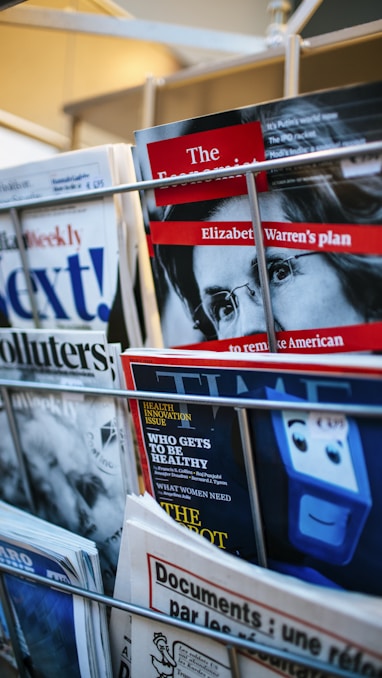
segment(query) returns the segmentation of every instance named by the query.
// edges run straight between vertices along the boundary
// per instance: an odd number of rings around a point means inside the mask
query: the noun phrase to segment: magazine
[[[238,640],[237,668],[243,678],[279,676],[321,676],[362,674],[378,675],[382,667],[380,644],[382,618],[379,598],[341,591],[333,591],[330,596],[322,596],[322,589],[315,585],[244,562],[225,552],[216,557],[216,549],[199,535],[178,525],[147,494],[139,497],[127,496],[126,515],[114,597],[165,615],[167,619],[150,618],[113,609],[111,620],[111,648],[114,674],[151,677],[164,676],[195,678],[200,675],[227,678],[232,675],[229,648]],[[207,636],[208,632],[224,634],[225,645],[221,636]],[[179,626],[165,622],[170,618],[177,621]],[[201,626],[205,633],[194,632]]]
[[[128,388],[145,394],[142,398],[130,401],[138,442],[145,487],[173,519],[205,537],[217,547],[242,559],[328,587],[382,595],[380,572],[382,557],[378,536],[382,513],[379,486],[381,460],[376,451],[381,434],[382,364],[379,356],[306,356],[269,354],[250,358],[226,352],[171,350],[130,350],[121,355]],[[247,414],[247,432],[239,417],[244,410]]]
[[[0,484],[0,499],[20,508],[26,510],[32,510],[33,506],[28,480],[21,453],[17,447],[17,433],[12,434],[12,427],[15,424],[14,419],[10,421],[10,416],[4,401],[4,394],[0,394],[0,429],[1,433],[0,442],[0,472],[2,480]]]
[[[377,351],[381,349],[381,229],[382,163],[380,155],[352,157],[331,162],[327,151],[382,140],[382,81],[329,90],[232,110],[137,131],[134,157],[143,179],[163,179],[167,184],[142,196],[160,316],[164,346],[240,352],[279,352],[319,353]],[[325,161],[274,167],[256,175],[259,225],[256,205],[250,203],[245,173],[173,185],[167,183],[173,178],[213,170],[234,169],[259,161],[278,161],[322,150]]]
[[[1,324],[26,329],[33,327],[69,329],[86,329],[108,331],[111,313],[113,341],[121,341],[123,346],[140,344],[135,321],[137,311],[129,294],[129,269],[132,257],[126,251],[126,209],[130,194],[125,194],[123,206],[119,194],[109,194],[94,198],[39,206],[38,201],[101,190],[115,186],[126,178],[120,176],[121,155],[128,157],[131,152],[129,144],[111,144],[59,154],[51,158],[0,170],[0,309],[3,320]],[[117,310],[112,313],[119,291],[119,266],[123,272],[124,290]],[[19,202],[22,208],[17,211],[20,233],[18,237],[8,206],[17,208]],[[25,277],[24,264],[29,275]]]
[[[53,677],[60,675],[71,675],[83,678],[111,676],[110,651],[105,607],[96,602],[42,585],[28,578],[28,574],[42,576],[51,581],[68,584],[99,593],[103,592],[97,549],[93,541],[83,538],[2,502],[0,506],[0,565],[13,567],[19,574],[3,573],[6,601],[10,608],[18,646],[15,655],[20,657],[24,671],[22,675]]]
[[[12,632],[10,629],[10,622],[5,611],[5,605],[2,604],[2,585],[0,582],[0,670],[4,672],[4,675],[17,676],[18,672],[18,666],[16,656],[16,654],[12,640]]]
[[[112,592],[119,549],[126,491],[137,491],[138,480],[131,434],[129,438],[128,423],[123,420],[125,404],[111,394],[112,390],[120,387],[118,362],[116,367],[111,363],[112,348],[108,344],[103,331],[51,330],[20,330],[5,328],[0,331],[0,377],[19,381],[20,386],[10,390],[10,397],[33,503],[33,511],[42,518],[95,541],[99,550],[105,591]],[[110,394],[99,396],[78,391],[70,392],[63,390],[33,390],[22,382],[32,382],[59,387],[88,387],[92,389],[110,389]]]

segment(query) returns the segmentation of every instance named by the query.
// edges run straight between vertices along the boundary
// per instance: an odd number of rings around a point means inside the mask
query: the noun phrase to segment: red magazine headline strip
[[[377,225],[328,224],[277,222],[262,222],[264,245],[287,248],[294,248],[310,250],[372,254],[382,254],[382,229]],[[253,227],[251,221],[241,222],[220,222],[170,221],[166,222],[158,221],[150,221],[150,228],[151,252],[153,245],[201,245],[212,246],[253,245],[255,240]]]
[[[260,121],[209,130],[158,141],[147,144],[147,148],[153,179],[167,179],[173,177],[187,176],[206,171],[232,168],[265,160],[265,152]],[[245,173],[234,176],[227,176],[217,179],[200,180],[190,183],[164,187],[154,190],[157,206],[207,200],[244,194],[247,190]],[[258,192],[267,190],[267,181],[266,172],[257,174],[256,183]]]
[[[382,322],[369,323],[347,326],[290,331],[276,332],[277,350],[281,353],[316,354],[364,352],[382,351]],[[215,340],[174,347],[181,349],[224,351],[253,354],[270,352],[266,333],[221,340]]]

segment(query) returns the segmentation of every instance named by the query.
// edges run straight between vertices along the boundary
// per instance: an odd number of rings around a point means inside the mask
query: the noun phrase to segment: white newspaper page
[[[39,327],[106,330],[117,286],[119,250],[118,233],[120,214],[114,195],[89,200],[22,209],[18,214],[32,290],[38,313]],[[16,204],[22,201],[34,201],[57,196],[63,198],[67,195],[111,187],[115,184],[111,144],[87,149],[60,154],[49,159],[5,169],[0,172],[0,204]],[[22,328],[33,327],[35,324],[15,228],[9,212],[0,212],[0,311],[14,327]]]
[[[380,641],[382,629],[382,615],[379,599],[364,595],[327,589],[245,563],[212,547],[206,548],[201,537],[190,538],[188,548],[186,542],[188,530],[176,525],[173,530],[166,519],[166,531],[159,529],[155,518],[145,524],[135,517],[125,522],[126,548],[122,545],[119,568],[129,580],[126,591],[131,602],[165,614],[175,619],[236,636],[261,644],[261,648],[253,653],[239,652],[240,669],[244,678],[299,675],[309,676],[320,675],[305,667],[300,674],[295,663],[296,656],[307,662],[319,663],[328,675],[343,669],[359,675],[378,675],[382,668]],[[165,675],[180,678],[194,678],[199,675],[224,677],[229,675],[229,659],[225,647],[191,632],[133,615],[130,639],[127,628],[121,626],[120,659],[121,667],[131,640],[131,675],[150,677]],[[290,660],[272,656],[271,648],[287,651]],[[115,596],[124,591],[116,585]],[[114,671],[118,660],[114,654]]]

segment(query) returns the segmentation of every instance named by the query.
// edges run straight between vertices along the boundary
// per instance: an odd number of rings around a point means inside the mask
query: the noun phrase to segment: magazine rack
[[[235,174],[245,174],[258,255],[259,271],[264,291],[264,306],[266,315],[268,339],[271,352],[277,352],[277,346],[266,269],[266,263],[254,177],[256,173],[277,168],[328,161],[339,161],[347,157],[382,153],[382,141],[365,144],[361,144],[335,150],[314,152],[288,158],[261,162],[229,169],[206,172],[176,179],[145,181],[115,186],[109,189],[98,189],[92,192],[74,193],[69,196],[4,204],[0,206],[0,212],[10,211],[28,281],[28,271],[22,235],[20,213],[23,209],[91,199],[111,194],[133,191],[142,191],[177,183],[199,180],[203,181]],[[267,568],[267,555],[263,535],[248,421],[248,409],[282,409],[286,404],[258,399],[200,397],[141,391],[130,391],[126,389],[92,389],[83,387],[65,386],[13,380],[0,379],[0,394],[3,400],[20,465],[23,469],[22,455],[9,393],[14,389],[43,390],[90,394],[96,396],[110,395],[127,399],[179,402],[192,400],[195,404],[226,406],[237,411],[246,468],[249,482],[251,506],[260,565]],[[75,594],[127,612],[163,622],[209,637],[226,645],[232,678],[241,678],[237,653],[241,649],[265,652],[272,656],[294,662],[311,670],[350,678],[355,673],[328,666],[313,659],[308,659],[252,641],[245,640],[183,621],[100,594],[95,593],[54,581],[54,587],[70,594]],[[322,402],[318,404],[300,402],[289,405],[299,410],[320,411],[356,415],[361,417],[382,418],[382,406],[374,407],[354,405],[335,405]],[[0,565],[0,594],[4,594],[3,578],[4,574],[13,574],[49,587],[53,586],[52,581],[39,576],[25,573],[6,565]],[[29,290],[36,327],[38,323],[31,284]],[[20,676],[24,677],[20,663]]]
[[[226,647],[232,678],[240,678],[240,671],[237,654],[241,650],[265,652],[272,657],[294,663],[324,675],[329,669],[323,663],[312,658],[306,659],[287,651],[280,650],[260,643],[239,638],[203,627],[198,627],[187,622],[101,594],[95,593],[59,582],[54,582],[38,575],[21,572],[13,567],[0,564],[0,591],[2,598],[6,600],[6,592],[2,579],[5,574],[13,574],[44,586],[53,587],[68,594],[75,594],[110,607],[115,607],[128,613],[175,626],[220,642]],[[282,402],[237,398],[215,398],[163,393],[154,394],[150,391],[130,391],[126,389],[91,389],[83,387],[61,386],[23,381],[22,388],[34,390],[44,390],[87,394],[100,397],[107,395],[138,400],[150,399],[156,401],[179,402],[192,400],[195,404],[235,408],[237,412],[247,474],[249,480],[250,496],[259,560],[261,567],[267,567],[267,557],[262,528],[252,450],[247,415],[249,409],[281,409],[286,406]],[[295,409],[304,410],[348,414],[372,418],[382,418],[382,407],[370,407],[354,405],[341,406],[324,403],[297,403]],[[0,379],[0,391],[3,397],[12,430],[17,434],[10,405],[9,392],[13,389],[20,389],[20,382],[10,380]],[[347,678],[354,677],[354,673],[329,666],[330,674]],[[13,620],[9,617],[9,627]]]

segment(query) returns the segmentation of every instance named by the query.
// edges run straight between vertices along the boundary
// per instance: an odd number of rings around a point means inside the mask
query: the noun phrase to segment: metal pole
[[[4,581],[5,575],[0,572],[0,596],[1,604],[6,622],[10,640],[19,675],[20,678],[30,678],[29,672],[27,673],[24,663],[23,655],[21,649],[15,621],[7,589]]]
[[[277,352],[277,343],[274,324],[274,319],[271,301],[266,260],[258,201],[254,175],[251,173],[246,173],[248,195],[249,199],[251,216],[254,231],[257,259],[262,296],[263,307],[265,316],[269,347],[270,352]]]
[[[267,560],[266,551],[260,505],[253,453],[249,428],[247,410],[239,408],[237,411],[242,444],[243,446],[243,452],[249,496],[250,502],[257,549],[258,563],[262,568],[267,568]]]
[[[299,91],[300,56],[301,40],[299,35],[287,35],[285,47],[286,49],[286,55],[284,69],[284,97],[290,97],[298,95]]]

